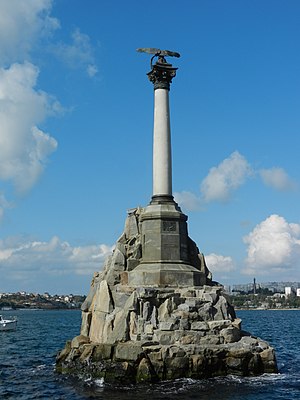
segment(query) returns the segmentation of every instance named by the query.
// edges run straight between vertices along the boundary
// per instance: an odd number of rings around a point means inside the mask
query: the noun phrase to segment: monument
[[[137,49],[155,54],[151,60],[151,71],[147,74],[149,79],[154,84],[154,118],[153,141],[153,194],[150,204],[144,208],[139,220],[142,240],[142,256],[139,264],[133,271],[129,272],[128,281],[129,286],[138,286],[142,285],[179,287],[184,286],[197,286],[205,284],[207,279],[204,263],[195,260],[194,248],[188,236],[187,221],[187,216],[182,213],[180,208],[174,200],[172,193],[172,161],[169,102],[169,91],[172,80],[176,75],[176,69],[166,61],[165,56],[175,56],[179,57],[179,53],[172,52],[155,49]],[[152,60],[157,57],[157,61],[154,65]]]
[[[153,172],[153,193],[150,203],[145,207],[138,207],[128,211],[124,232],[117,241],[112,255],[107,258],[102,271],[94,274],[90,291],[82,307],[82,322],[80,335],[67,342],[65,348],[58,354],[56,366],[58,372],[103,379],[108,382],[138,383],[189,377],[197,379],[227,374],[256,375],[266,372],[277,372],[275,353],[269,344],[241,329],[241,323],[220,284],[214,282],[205,262],[205,258],[188,234],[187,217],[174,200],[172,193],[172,162],[169,99],[170,86],[177,69],[167,62],[166,57],[180,57],[179,53],[156,49],[137,49],[151,54],[151,69],[147,76],[154,86]]]

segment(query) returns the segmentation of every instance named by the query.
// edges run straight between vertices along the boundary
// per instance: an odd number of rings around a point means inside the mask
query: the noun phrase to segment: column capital
[[[154,85],[154,90],[159,89],[165,89],[170,90],[170,84],[172,80],[176,75],[176,71],[178,68],[172,66],[172,64],[167,63],[167,62],[163,56],[159,56],[158,60],[157,61],[153,66],[152,64],[152,70],[148,73],[147,74],[149,79]]]

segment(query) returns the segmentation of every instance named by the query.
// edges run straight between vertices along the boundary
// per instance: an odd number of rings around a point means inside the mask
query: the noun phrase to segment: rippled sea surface
[[[243,321],[243,328],[267,341],[275,347],[280,374],[267,374],[257,378],[225,377],[199,381],[184,379],[157,384],[121,387],[106,385],[100,380],[96,381],[85,381],[64,376],[55,373],[54,366],[56,353],[64,346],[66,340],[71,339],[79,333],[81,318],[80,311],[19,311],[13,312],[18,317],[18,326],[16,331],[0,332],[0,399],[28,400],[33,399],[62,399],[66,400],[93,399],[139,400],[146,399],[175,399],[190,400],[194,399],[209,400],[267,400],[287,400],[300,399],[300,310],[256,311],[238,311],[238,315]],[[12,312],[3,312],[2,316],[9,316]]]

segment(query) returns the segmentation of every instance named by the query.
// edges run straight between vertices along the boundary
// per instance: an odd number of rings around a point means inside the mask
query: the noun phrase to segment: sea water
[[[55,373],[55,357],[58,351],[63,348],[66,341],[79,334],[81,319],[80,311],[46,311],[22,310],[14,312],[18,319],[18,326],[16,331],[0,332],[0,399],[28,400],[33,399],[61,399],[65,400],[96,399],[140,400],[144,399],[219,400],[287,400],[300,399],[300,310],[267,310],[237,311],[238,316],[243,320],[242,328],[266,340],[275,348],[279,369],[279,374],[265,374],[259,377],[247,378],[232,376],[216,378],[198,381],[190,379],[180,379],[173,382],[165,382],[157,384],[131,385],[125,386],[105,385],[102,380],[84,380]],[[3,312],[3,316],[9,316],[12,312]]]

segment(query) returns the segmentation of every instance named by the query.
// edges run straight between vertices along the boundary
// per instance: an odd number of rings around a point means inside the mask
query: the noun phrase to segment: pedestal
[[[173,287],[192,286],[198,286],[206,283],[206,277],[204,273],[200,271],[191,264],[189,248],[189,242],[187,226],[187,216],[183,214],[177,204],[173,200],[163,201],[163,197],[154,197],[150,205],[144,208],[140,216],[140,225],[142,252],[142,257],[138,266],[133,270],[128,273],[128,285],[133,287],[140,286],[155,286],[160,287],[169,286]]]

